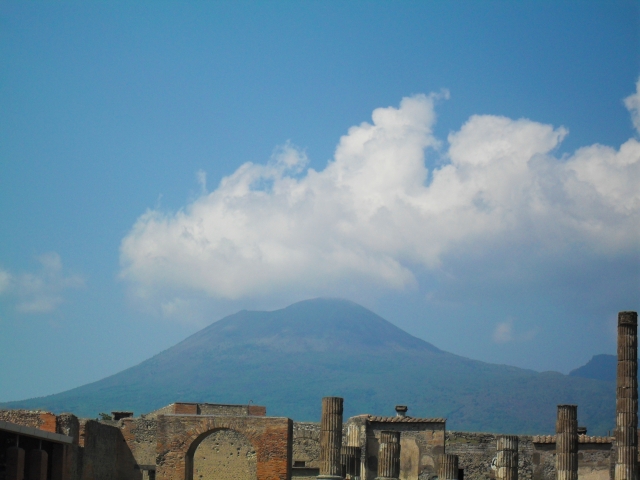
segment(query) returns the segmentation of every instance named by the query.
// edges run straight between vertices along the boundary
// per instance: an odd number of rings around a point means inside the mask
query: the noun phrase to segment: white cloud
[[[0,294],[1,294],[8,289],[11,283],[11,278],[12,278],[10,273],[4,270],[0,270]]]
[[[49,252],[36,258],[42,267],[38,273],[27,273],[11,274],[6,271],[0,271],[0,292],[8,295],[14,298],[16,302],[16,310],[22,313],[47,313],[56,309],[64,301],[63,292],[69,289],[84,287],[84,279],[77,275],[64,275],[61,257],[56,252]]]
[[[636,92],[625,99],[624,101],[626,108],[630,111],[633,124],[636,130],[640,133],[640,78],[636,84]]]
[[[568,131],[529,120],[483,115],[472,116],[459,131],[451,133],[439,167],[430,172],[425,165],[425,155],[439,155],[441,143],[431,133],[435,121],[434,96],[419,95],[401,100],[400,107],[376,108],[371,122],[354,126],[341,138],[332,161],[322,170],[306,169],[306,155],[288,143],[265,165],[247,163],[221,181],[217,189],[201,196],[174,215],[153,209],[141,216],[121,244],[121,277],[129,281],[141,297],[173,291],[200,292],[217,299],[255,298],[270,295],[340,295],[352,288],[403,289],[417,284],[419,274],[446,270],[448,260],[508,248],[519,250],[524,258],[533,250],[544,256],[570,250],[577,244],[592,255],[615,255],[636,251],[640,234],[640,143],[631,138],[617,150],[599,145],[587,146],[566,157],[556,158],[553,153]]]
[[[494,342],[499,343],[507,343],[513,341],[513,323],[511,319],[507,320],[507,321],[497,324],[493,334],[493,338]]]
[[[534,328],[524,332],[516,332],[515,330],[513,318],[508,318],[506,321],[498,323],[495,328],[492,337],[494,342],[500,344],[506,343],[528,341],[534,338],[538,333],[538,328]]]

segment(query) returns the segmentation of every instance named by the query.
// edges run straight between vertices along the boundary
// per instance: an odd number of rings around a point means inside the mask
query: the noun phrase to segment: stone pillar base
[[[318,475],[316,478],[319,480],[344,480],[343,477],[339,476],[329,475]]]
[[[397,478],[393,477],[375,477],[375,480],[398,480]]]

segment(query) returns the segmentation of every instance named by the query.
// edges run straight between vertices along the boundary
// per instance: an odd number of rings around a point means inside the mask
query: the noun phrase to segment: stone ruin
[[[266,407],[254,405],[228,405],[201,403],[175,403],[136,418],[132,412],[114,411],[110,419],[96,420],[79,419],[71,414],[56,415],[43,411],[0,410],[0,480],[316,480],[604,480],[638,480],[637,383],[637,312],[621,312],[618,317],[618,355],[615,433],[613,437],[588,436],[586,429],[578,427],[576,405],[558,405],[555,435],[504,435],[447,431],[444,418],[415,418],[407,415],[408,406],[396,406],[396,416],[359,415],[343,421],[343,398],[323,397],[321,423],[295,422],[290,419],[266,416]]]

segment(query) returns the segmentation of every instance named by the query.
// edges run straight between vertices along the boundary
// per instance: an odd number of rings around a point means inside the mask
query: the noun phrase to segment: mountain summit
[[[242,311],[216,322],[190,337],[174,348],[182,347],[183,349],[206,348],[216,345],[220,348],[244,346],[291,353],[306,352],[350,351],[356,350],[373,352],[383,349],[391,351],[420,351],[441,352],[436,347],[407,333],[374,313],[351,301],[338,299],[317,298],[296,303],[283,309],[270,312]]]
[[[614,427],[615,383],[564,375],[552,372],[540,373],[508,366],[483,363],[448,353],[403,331],[369,310],[350,301],[335,299],[315,299],[297,303],[283,309],[270,312],[242,311],[214,323],[174,346],[133,367],[99,381],[55,395],[4,404],[5,408],[40,408],[94,417],[98,412],[129,409],[141,414],[176,401],[224,403],[254,403],[266,405],[270,415],[287,416],[297,420],[319,420],[322,396],[345,397],[345,417],[363,413],[391,415],[395,404],[409,404],[409,416],[447,417],[449,429],[522,433],[553,433],[557,403],[575,403],[579,405],[580,422],[596,435]]]

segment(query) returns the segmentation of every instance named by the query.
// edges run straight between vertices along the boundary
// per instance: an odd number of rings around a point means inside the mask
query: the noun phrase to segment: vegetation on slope
[[[345,397],[345,417],[363,413],[393,415],[395,404],[407,404],[411,416],[446,417],[448,429],[521,433],[553,433],[557,403],[578,403],[579,421],[593,434],[604,434],[614,426],[615,383],[550,372],[540,373],[508,366],[483,363],[448,353],[410,335],[359,305],[344,300],[316,299],[298,303],[274,312],[240,312],[216,322],[171,348],[134,367],[94,383],[54,395],[5,404],[8,408],[43,408],[57,412],[71,411],[79,415],[93,417],[100,411],[129,409],[141,414],[176,401],[246,404],[250,402],[267,406],[269,415],[285,416],[298,420],[319,420],[322,396],[334,395]]]

